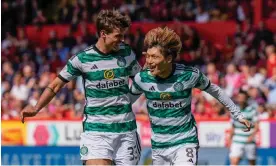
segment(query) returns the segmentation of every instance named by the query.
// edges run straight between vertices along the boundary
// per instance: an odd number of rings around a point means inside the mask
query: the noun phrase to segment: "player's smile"
[[[154,71],[156,68],[156,66],[149,65],[151,66],[149,66],[150,72],[154,72]]]

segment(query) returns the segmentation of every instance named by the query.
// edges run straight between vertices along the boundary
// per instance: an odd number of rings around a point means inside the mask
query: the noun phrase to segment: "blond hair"
[[[96,24],[98,35],[102,29],[103,30],[107,32],[105,33],[111,33],[115,28],[122,29],[129,28],[131,22],[129,17],[121,14],[118,10],[101,10],[97,17]]]
[[[148,49],[154,47],[159,47],[161,52],[164,56],[172,55],[174,59],[180,52],[182,47],[182,43],[180,38],[173,30],[168,28],[169,27],[165,27],[163,28],[159,27],[154,29],[153,29],[148,32],[145,37],[144,44],[145,48]]]

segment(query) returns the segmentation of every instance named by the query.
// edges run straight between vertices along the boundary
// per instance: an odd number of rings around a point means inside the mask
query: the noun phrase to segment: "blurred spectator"
[[[245,43],[243,43],[242,37],[237,37],[235,40],[236,43],[236,47],[234,51],[234,55],[233,60],[234,64],[239,65],[245,58],[245,52],[248,47],[247,46]],[[243,34],[237,34],[235,35],[243,36]]]
[[[6,32],[5,36],[6,36],[4,40],[3,39],[1,48],[3,49],[7,49],[12,46],[16,39],[12,36],[10,32]]]
[[[204,104],[202,102],[198,102],[200,103],[196,104],[196,113],[195,111],[194,115],[196,119],[202,119],[200,118],[204,119],[207,119],[211,117],[213,115],[208,114],[205,109]]]
[[[270,77],[272,76],[272,72],[275,67],[276,69],[276,55],[275,46],[271,45],[269,46],[267,46],[265,52],[266,50],[267,60],[267,72],[268,72],[267,76]]]
[[[50,31],[49,36],[48,44],[50,44],[54,47],[52,48],[56,48],[56,43],[57,45],[58,40],[57,36],[56,31]]]
[[[219,72],[216,68],[215,64],[214,63],[210,63],[208,64],[207,65],[207,76],[210,80],[211,82],[215,84],[219,84],[219,77],[220,73]]]
[[[256,32],[255,37],[253,41],[253,45],[255,48],[259,48],[259,47],[261,43],[261,41],[263,41],[267,44],[272,44],[273,42],[273,34],[270,30],[266,29],[268,28],[266,27],[264,22],[260,22],[259,25],[259,26]]]
[[[23,29],[19,29],[18,32],[18,36],[14,43],[16,47],[18,47],[20,52],[24,52],[27,51],[28,46],[28,42],[29,42],[27,38]]]
[[[253,87],[260,87],[263,83],[265,79],[265,76],[258,72],[257,73],[257,68],[255,66],[251,66],[249,70],[249,77],[247,79],[247,85]]]
[[[56,52],[58,56],[59,54],[59,59],[60,59],[62,63],[66,63],[68,58],[69,58],[69,53],[70,51],[68,47],[64,47],[62,41],[58,40],[56,44],[57,52]]]
[[[263,120],[270,118],[269,117],[269,115],[266,109],[265,105],[259,105],[257,109],[258,113],[258,119]]]
[[[235,92],[235,90],[238,90],[239,88],[240,75],[237,70],[236,66],[234,64],[230,64],[227,66],[225,78],[226,82],[226,87],[225,92],[228,96],[232,97]]]
[[[67,61],[68,55],[68,53],[65,54],[63,58],[62,56],[63,60],[62,62],[61,58],[62,54],[58,54],[58,52],[56,51],[54,51],[51,58],[50,65],[51,65],[50,72],[55,73],[56,73],[58,69],[63,68]]]
[[[72,29],[70,28],[69,28],[66,35],[63,39],[63,43],[64,47],[69,47],[67,48],[72,49],[75,44],[76,46],[76,40],[74,36],[73,35]]]
[[[30,93],[31,83],[29,86],[26,84],[24,82],[21,74],[18,73],[14,76],[13,83],[11,90],[11,96],[17,100],[24,101],[24,102],[28,99],[29,91]]]
[[[268,88],[269,91],[274,90],[276,87],[276,68],[273,68],[272,72],[272,76],[265,81],[264,86]]]
[[[4,81],[7,81],[11,84],[12,83],[15,72],[13,68],[11,63],[8,61],[6,62],[4,62],[2,66],[2,71],[1,75]]]
[[[81,36],[78,36],[76,39],[76,45],[72,48],[71,53],[72,54],[74,55],[75,54],[81,51],[81,50],[85,50],[83,49],[87,48],[88,45],[85,43],[84,42]]]
[[[208,12],[204,11],[203,7],[202,6],[198,6],[197,8],[196,15],[196,22],[200,23],[204,23],[209,21],[210,17],[209,19],[209,15]]]
[[[42,10],[37,10],[36,15],[37,16],[33,19],[33,23],[36,24],[41,24],[39,25],[46,23],[47,20],[46,19],[44,15],[43,14]]]

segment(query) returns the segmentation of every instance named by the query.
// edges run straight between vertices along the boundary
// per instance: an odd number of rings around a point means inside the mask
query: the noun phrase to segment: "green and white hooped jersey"
[[[252,124],[251,130],[248,132],[244,132],[243,129],[245,128],[244,125],[243,125],[236,120],[232,119],[231,118],[231,122],[234,128],[234,134],[232,140],[235,143],[244,144],[251,143],[255,143],[255,142],[254,138],[252,142],[247,142],[248,138],[254,131],[253,129],[255,124],[258,122],[258,114],[255,106],[251,105],[253,106],[248,106],[244,109],[241,109],[241,111],[245,118],[246,119]]]
[[[198,136],[196,122],[191,112],[192,88],[198,88],[203,90],[207,89],[210,85],[209,79],[196,68],[186,66],[179,64],[175,64],[173,73],[166,79],[162,79],[152,76],[149,70],[145,70],[136,74],[131,90],[133,94],[145,93],[147,100],[147,106],[150,118],[152,133],[152,149],[163,148],[167,148],[182,144],[198,144]]]
[[[119,51],[108,54],[101,53],[94,45],[77,54],[70,59],[65,67],[61,71],[59,76],[63,81],[67,82],[72,80],[78,76],[82,76],[85,92],[86,104],[84,110],[83,128],[85,132],[101,132],[124,133],[136,130],[136,124],[135,117],[132,111],[129,94],[129,76],[134,76],[142,69],[136,59],[135,55],[129,46],[123,43],[121,43]]]

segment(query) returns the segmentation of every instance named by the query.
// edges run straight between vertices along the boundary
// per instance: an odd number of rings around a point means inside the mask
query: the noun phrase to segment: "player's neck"
[[[163,79],[167,78],[172,75],[172,74],[174,71],[174,66],[173,68],[174,65],[173,64],[169,64],[166,68],[166,70],[165,70],[157,76]]]
[[[96,47],[101,53],[106,54],[110,53],[112,51],[110,47],[109,49],[104,43],[103,39],[99,38],[99,39],[96,44],[95,47],[96,45]]]
[[[245,109],[248,105],[246,103],[241,105],[240,104],[241,109]]]

